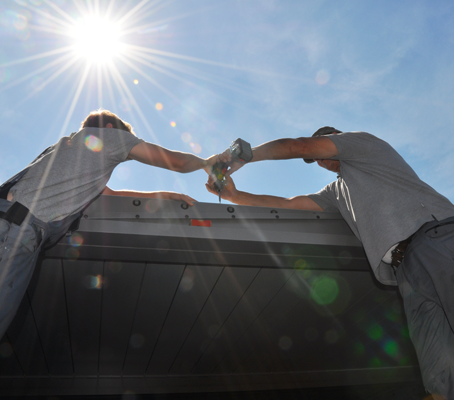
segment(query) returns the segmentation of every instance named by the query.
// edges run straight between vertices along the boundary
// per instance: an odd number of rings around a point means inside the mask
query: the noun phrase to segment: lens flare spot
[[[398,355],[399,351],[398,344],[393,340],[388,340],[384,345],[383,347],[386,353],[391,356],[394,357],[395,357]]]
[[[306,268],[307,264],[306,260],[302,259],[300,259],[296,261],[294,265],[294,269],[298,270],[299,271],[304,270]]]
[[[190,143],[190,147],[191,147],[193,152],[197,154],[200,154],[202,150],[202,149],[200,145],[196,143]]]
[[[186,143],[191,141],[191,136],[188,132],[184,132],[181,136],[182,141]]]
[[[180,283],[181,290],[185,291],[185,292],[189,291],[193,288],[195,275],[193,271],[190,269],[186,269]]]
[[[362,343],[358,342],[354,344],[354,353],[357,355],[363,355],[365,352],[365,347]]]
[[[330,79],[330,75],[328,71],[324,70],[321,70],[317,72],[315,80],[320,85],[325,85]]]
[[[325,334],[325,341],[330,344],[333,344],[337,342],[339,338],[339,336],[336,330],[328,330]]]
[[[103,143],[102,140],[97,137],[93,135],[88,135],[85,139],[85,146],[91,150],[95,152],[99,152],[101,151],[103,147]]]
[[[16,16],[13,23],[14,27],[19,30],[24,30],[27,26],[28,22],[26,16],[21,14],[16,14]]]
[[[131,101],[127,98],[122,98],[121,102],[119,106],[120,106],[121,110],[126,111],[131,111]]]
[[[175,121],[171,121],[170,124],[172,127],[176,127],[176,122]]]
[[[290,349],[292,347],[293,343],[292,339],[290,337],[286,336],[283,336],[279,338],[278,344],[281,349],[286,351]]]
[[[328,276],[322,276],[314,279],[312,283],[311,296],[315,302],[321,305],[326,305],[332,303],[336,298],[338,296],[339,290],[337,283],[334,279]]]
[[[81,234],[77,233],[73,233],[69,238],[69,244],[74,247],[78,247],[82,245],[83,241],[83,238]]]
[[[159,111],[161,111],[163,109],[163,105],[160,103],[156,103],[155,108]]]
[[[403,326],[401,329],[401,333],[402,337],[410,339],[408,338],[410,338],[409,331],[407,326]]]
[[[378,324],[372,324],[374,325],[370,326],[367,332],[369,337],[374,340],[378,340],[382,338],[384,331],[383,333],[383,328]]]
[[[139,82],[136,78],[133,82],[135,82],[133,83],[137,85]]]
[[[93,276],[89,275],[84,278],[84,286],[88,289],[102,289],[103,279],[102,275]]]
[[[376,357],[373,357],[373,358],[369,360],[369,367],[373,368],[377,368],[382,366],[382,363],[380,359]]]
[[[121,262],[112,262],[110,263],[109,264],[109,269],[113,272],[111,273],[117,274],[122,270],[123,266]]]
[[[65,251],[65,257],[69,260],[76,260],[78,259],[80,254],[78,250],[76,248],[72,247]]]
[[[131,174],[130,168],[128,166],[124,165],[119,165],[115,170],[115,177],[120,180],[124,181],[128,180]]]

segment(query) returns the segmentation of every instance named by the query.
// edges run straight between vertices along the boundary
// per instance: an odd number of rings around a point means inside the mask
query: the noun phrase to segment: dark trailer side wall
[[[192,208],[177,202],[102,196],[86,209],[78,230],[47,251],[39,263],[16,318],[0,342],[0,393],[6,396],[43,395],[94,395],[132,393],[187,393],[280,390],[321,387],[400,384],[421,386],[420,375],[415,354],[409,339],[401,303],[395,288],[382,286],[373,277],[361,245],[338,214],[199,203]]]

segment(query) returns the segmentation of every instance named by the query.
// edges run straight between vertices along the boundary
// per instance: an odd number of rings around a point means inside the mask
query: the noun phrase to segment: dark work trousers
[[[429,393],[442,395],[447,399],[454,399],[454,217],[440,221],[433,221],[423,226],[415,235],[405,253],[405,257],[401,265],[397,270],[397,278],[400,292],[402,296],[411,339],[415,347],[425,387]]]
[[[3,336],[15,315],[31,279],[41,246],[46,237],[47,224],[35,218],[32,214],[29,214],[20,226],[0,218],[0,338]],[[12,203],[0,198],[0,211],[6,212]]]

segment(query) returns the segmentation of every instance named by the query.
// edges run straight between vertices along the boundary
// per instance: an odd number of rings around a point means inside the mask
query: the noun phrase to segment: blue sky
[[[414,0],[410,1],[202,0],[144,1],[2,0],[0,7],[0,181],[4,181],[24,166],[47,146],[76,130],[89,112],[100,107],[111,110],[132,124],[139,137],[172,149],[192,152],[204,157],[223,151],[238,136],[254,145],[277,138],[309,136],[321,126],[330,125],[344,131],[367,131],[387,141],[395,147],[426,182],[454,202],[453,112],[454,72],[454,3],[447,1]],[[252,163],[236,173],[234,178],[239,190],[288,196],[315,192],[335,178],[334,174],[299,160]],[[206,174],[202,171],[184,175],[142,165],[132,160],[117,167],[109,184],[113,189],[170,190],[183,192],[202,202],[217,202],[217,198],[205,191]],[[98,64],[73,49],[77,38],[69,35],[72,26],[90,15],[100,15],[113,23],[119,23],[122,34],[117,45],[102,57],[110,62]],[[95,43],[100,33],[91,35]]]

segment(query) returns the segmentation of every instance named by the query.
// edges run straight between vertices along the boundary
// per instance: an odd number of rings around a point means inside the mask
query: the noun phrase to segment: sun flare
[[[74,49],[77,55],[87,59],[88,61],[100,64],[110,62],[114,56],[122,53],[123,45],[118,41],[121,34],[121,30],[119,25],[97,16],[89,16],[80,21],[71,28],[70,34],[74,39]]]

